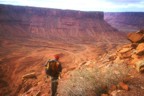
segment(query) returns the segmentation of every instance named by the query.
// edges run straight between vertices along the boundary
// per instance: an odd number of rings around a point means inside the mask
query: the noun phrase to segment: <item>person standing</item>
[[[59,79],[61,75],[62,69],[61,63],[59,61],[59,56],[57,55],[55,55],[53,60],[48,60],[46,64],[45,65],[45,70],[47,78],[50,77],[51,79],[51,96],[56,96],[57,91],[58,79]]]

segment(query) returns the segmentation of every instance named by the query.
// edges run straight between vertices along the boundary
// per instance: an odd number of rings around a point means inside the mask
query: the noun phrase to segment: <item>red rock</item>
[[[73,67],[68,68],[68,71],[72,71],[72,70],[76,69],[76,66],[71,66]]]
[[[127,91],[129,90],[129,89],[128,85],[123,82],[120,82],[119,85],[121,88]]]
[[[137,43],[144,42],[144,34],[143,33],[139,33],[133,32],[131,33],[129,33],[128,36],[128,40],[129,40],[133,43]]]
[[[117,57],[114,61],[114,63],[119,64],[121,64],[125,61],[123,60],[119,57]]]
[[[135,33],[139,33],[144,34],[144,29],[141,30]]]
[[[129,62],[133,65],[136,65],[134,64],[140,60],[140,59],[138,55],[134,54],[130,57],[133,59]]]
[[[113,91],[117,89],[116,85],[112,85],[110,88],[110,91]]]
[[[117,96],[120,91],[121,93],[121,90],[114,90],[116,91],[112,91],[110,94],[110,96]]]
[[[133,48],[131,49],[135,48],[134,49],[138,46],[138,43],[130,43],[132,44],[127,44],[121,47],[124,48]]]
[[[36,78],[36,73],[34,72],[30,73],[29,73],[22,76],[23,79],[34,78]]]
[[[109,95],[113,90],[114,92],[117,88],[117,86],[116,85],[112,85],[112,87],[111,85],[108,91]]]
[[[129,47],[131,48],[123,48],[118,52],[121,53],[125,53],[131,50],[133,48]]]
[[[40,96],[41,94],[41,92],[39,91],[33,96]]]
[[[117,56],[116,55],[112,55],[110,56],[109,57],[110,62],[111,61],[115,60]]]
[[[140,68],[140,72],[144,72],[144,66]]]
[[[131,46],[131,44],[127,44],[122,46],[124,48],[130,48]]]
[[[124,59],[129,58],[132,56],[132,51],[127,51],[129,52],[119,54],[120,59]]]
[[[136,64],[136,70],[139,72],[143,72],[144,70],[144,60],[140,60],[134,64]]]
[[[136,49],[138,51],[136,53],[139,55],[144,55],[144,43],[142,43],[138,45]]]
[[[108,96],[108,94],[101,94],[101,96]]]
[[[134,54],[130,57],[134,59],[136,58],[138,58],[140,57],[136,54]]]
[[[120,73],[119,71],[115,70],[112,72],[115,73],[117,75],[121,74]]]
[[[103,90],[107,90],[109,88],[107,86],[103,86],[102,88]]]
[[[135,49],[138,45],[138,43],[133,43],[132,42],[131,47]]]

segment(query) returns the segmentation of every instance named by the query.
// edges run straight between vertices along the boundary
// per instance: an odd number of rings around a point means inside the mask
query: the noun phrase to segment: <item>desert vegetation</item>
[[[71,73],[71,77],[67,80],[63,81],[59,86],[59,96],[99,96],[103,93],[107,93],[108,89],[113,85],[115,85],[119,83],[119,82],[124,80],[128,75],[129,69],[125,64],[108,64],[107,66],[101,67],[95,66],[94,68],[88,69],[90,68],[86,68],[79,70],[75,70],[72,72]]]

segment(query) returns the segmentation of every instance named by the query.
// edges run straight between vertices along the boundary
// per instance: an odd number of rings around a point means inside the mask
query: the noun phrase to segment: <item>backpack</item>
[[[57,76],[59,72],[58,71],[59,62],[56,60],[49,60],[45,66],[46,70],[46,74],[50,76]]]

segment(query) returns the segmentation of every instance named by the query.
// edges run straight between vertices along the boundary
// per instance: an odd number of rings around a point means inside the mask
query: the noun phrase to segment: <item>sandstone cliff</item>
[[[110,40],[113,38],[119,38],[121,37],[119,32],[105,21],[104,18],[104,13],[102,12],[87,12],[79,11],[67,10],[49,9],[43,8],[29,7],[25,7],[0,5],[0,35],[3,36],[7,37],[7,36],[11,37],[16,36],[21,36],[32,37],[34,36],[39,37],[43,37],[52,39],[67,40],[71,39],[84,40]]]
[[[139,30],[144,28],[144,12],[112,12],[114,13],[109,12],[107,13],[105,13],[105,20],[114,27],[121,31],[130,32]]]

